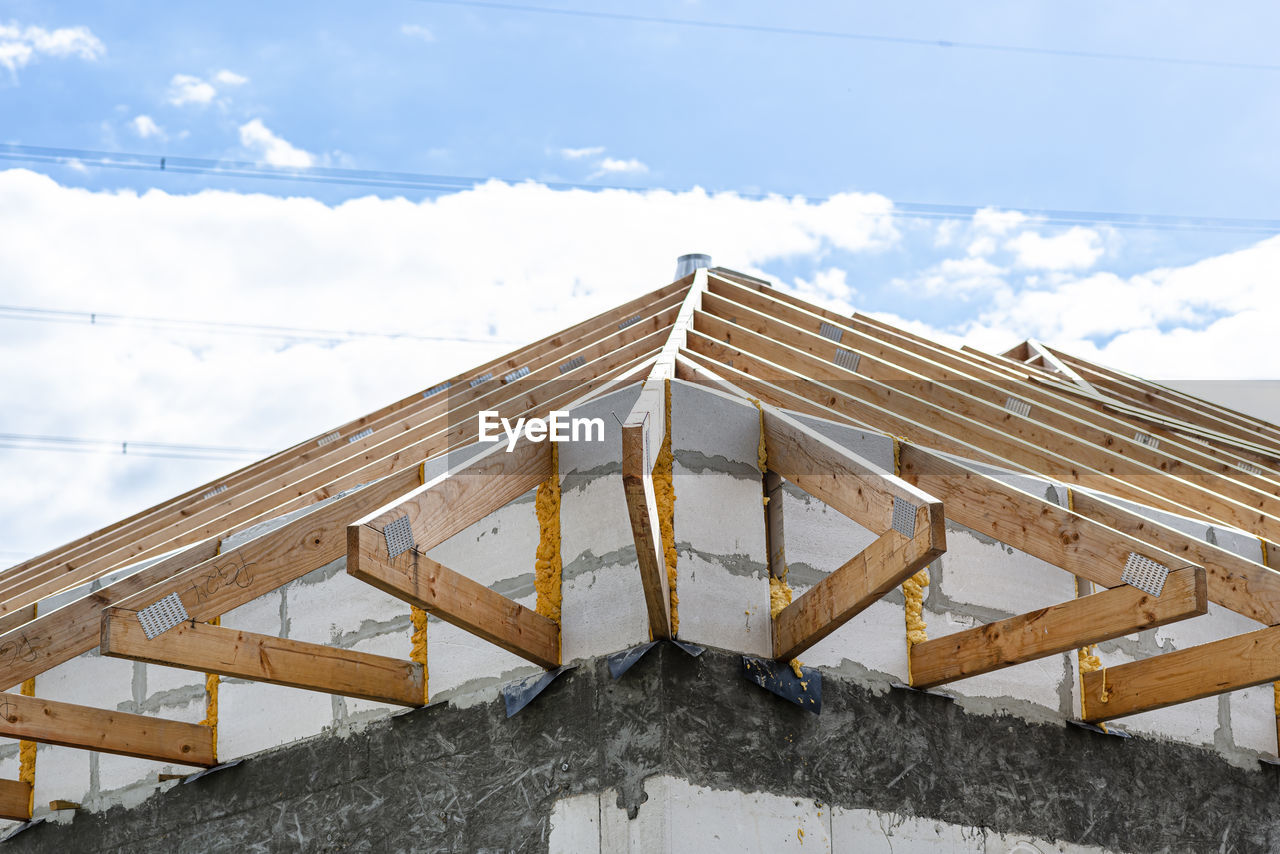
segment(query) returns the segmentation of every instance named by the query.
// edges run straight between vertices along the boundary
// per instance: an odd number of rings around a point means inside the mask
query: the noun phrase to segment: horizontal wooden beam
[[[927,688],[997,670],[1206,613],[1207,593],[1204,570],[1197,566],[1170,573],[1159,598],[1125,585],[996,622],[915,644],[910,649],[911,682],[914,687]]]
[[[941,503],[925,504],[917,510],[915,535],[909,539],[893,528],[882,534],[859,554],[834,571],[777,614],[773,622],[773,653],[775,659],[786,660],[794,658],[835,631],[873,603],[945,552],[945,531]]]
[[[348,527],[347,573],[544,668],[554,668],[560,665],[560,629],[554,621],[429,558],[416,548],[389,558],[384,534],[364,523]]]
[[[182,623],[149,640],[134,610],[108,608],[103,611],[100,650],[103,655],[329,693],[406,706],[424,705],[425,695],[422,665],[411,661],[255,633],[193,621]]]
[[[16,780],[0,779],[0,818],[18,821],[26,821],[30,819],[32,814],[31,802],[32,792],[32,787],[30,783]]]
[[[215,764],[213,729],[208,726],[84,706],[9,693],[0,693],[0,736],[165,762],[207,767]]]
[[[1082,678],[1084,719],[1091,722],[1100,722],[1280,680],[1280,625],[1084,674]]]

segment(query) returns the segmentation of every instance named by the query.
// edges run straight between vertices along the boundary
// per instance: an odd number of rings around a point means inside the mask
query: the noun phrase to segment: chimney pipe
[[[706,254],[697,253],[679,256],[675,273],[674,280],[678,280],[692,273],[697,269],[711,267],[711,256]]]

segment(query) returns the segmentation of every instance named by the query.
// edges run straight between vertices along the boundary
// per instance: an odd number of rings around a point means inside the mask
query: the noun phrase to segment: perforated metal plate
[[[189,615],[177,593],[171,593],[137,613],[138,619],[148,640],[153,639],[164,632],[190,619]]]
[[[835,364],[852,372],[856,372],[860,361],[860,354],[852,351],[841,348],[837,348],[834,360]]]
[[[226,484],[221,484],[207,491],[202,497],[206,499],[225,492],[228,488]]]
[[[340,432],[336,431],[320,438],[317,442],[318,446],[324,446],[332,443],[338,440],[341,436]]]
[[[530,369],[526,366],[522,366],[516,370],[511,372],[504,376],[503,381],[508,383],[526,376],[530,373]]]
[[[840,342],[844,331],[831,324],[822,321],[820,328],[820,334],[824,337],[836,342]]]
[[[1249,473],[1257,475],[1263,475],[1263,469],[1251,463],[1244,461],[1239,461],[1237,465],[1242,470]]]
[[[1029,402],[1020,399],[1009,395],[1003,407],[1008,411],[1024,417],[1028,416],[1031,410],[1031,406]]]
[[[394,519],[384,527],[384,534],[389,558],[394,558],[400,554],[415,548],[416,544],[410,522],[409,517],[405,515]]]
[[[445,381],[427,390],[423,393],[423,397],[426,398],[445,390],[451,387],[451,381]]]
[[[581,366],[585,363],[585,358],[582,356],[577,356],[559,366],[559,372],[562,374]]]
[[[1155,437],[1142,432],[1136,432],[1134,435],[1134,440],[1153,448],[1159,448],[1159,440]]]
[[[488,372],[469,381],[469,387],[473,388],[481,384],[490,380],[493,376],[491,372]]]
[[[1169,573],[1169,568],[1147,557],[1131,552],[1128,557],[1121,581],[1154,596],[1160,596]]]
[[[916,527],[916,514],[917,508],[899,497],[895,496],[894,500],[891,527],[900,533],[909,538],[914,536]]]
[[[637,323],[642,319],[642,315],[638,314],[637,315],[621,322],[617,325],[619,330],[624,329],[631,325]]]
[[[370,436],[374,433],[372,428],[365,428],[347,438],[348,443],[353,443]]]

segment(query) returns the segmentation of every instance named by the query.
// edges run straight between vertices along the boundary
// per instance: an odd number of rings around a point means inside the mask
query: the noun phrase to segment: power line
[[[320,167],[297,169],[236,161],[9,144],[0,144],[0,159],[77,166],[87,166],[143,171],[253,178],[308,183],[335,184],[390,189],[416,189],[430,195],[470,190],[492,181],[514,184],[533,182],[554,190],[611,190],[682,193],[699,189],[656,186],[631,186],[545,181],[530,178],[476,177]],[[1047,225],[1109,226],[1122,229],[1270,234],[1280,233],[1280,220],[1272,219],[1031,208],[990,205],[965,205],[891,201],[894,209],[877,214],[898,219],[926,219],[937,220],[970,217],[984,209],[1014,210]],[[757,193],[725,191],[747,200],[785,199],[788,195],[779,192]],[[818,204],[829,200],[831,196],[792,195]]]
[[[6,449],[80,453],[112,454],[116,455],[216,461],[247,457],[258,457],[270,453],[269,449],[143,441],[94,439],[51,435],[0,433],[0,448]]]
[[[949,49],[953,48],[970,50],[1102,60],[1110,60],[1247,70],[1280,71],[1280,65],[1234,61],[1040,47],[954,40],[915,38],[869,33],[747,24],[728,22],[537,6],[480,0],[417,0],[423,3],[626,22],[656,24],[731,31],[761,33]]]
[[[330,341],[365,339],[403,339],[421,341],[490,344],[509,344],[520,343],[508,339],[421,335],[412,333],[387,333],[352,330],[334,330],[214,321],[191,320],[19,306],[0,305],[0,319],[63,323],[87,323],[91,325],[155,328],[169,328],[282,339]]]

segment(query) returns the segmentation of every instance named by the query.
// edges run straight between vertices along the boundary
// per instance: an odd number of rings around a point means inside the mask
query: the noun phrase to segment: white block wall
[[[722,854],[792,852],[799,854],[1043,854],[1109,854],[1108,849],[1060,842],[870,810],[833,807],[809,799],[754,792],[711,789],[661,774],[645,780],[647,799],[634,820],[628,820],[626,810],[616,807],[617,791],[572,796],[557,801],[550,820],[549,847],[551,854],[649,854],[654,851],[675,854]]]
[[[697,643],[766,657],[770,651],[769,591],[761,482],[757,461],[759,414],[749,402],[673,380],[673,443],[680,638]],[[634,384],[581,406],[572,415],[604,419],[605,441],[560,444],[563,587],[562,651],[565,663],[615,652],[649,640],[644,601],[621,481],[620,427],[640,388]],[[410,656],[409,605],[348,576],[340,559],[223,616],[225,626],[403,658]],[[1075,581],[1066,572],[962,527],[948,524],[948,552],[932,566],[924,610],[931,638],[1073,598]],[[398,710],[384,704],[225,678],[220,688],[219,757],[228,761],[324,732],[337,733]],[[203,674],[98,657],[94,651],[37,677],[38,696],[192,722],[205,718]],[[747,801],[763,823],[743,838],[725,830],[724,845],[792,846],[780,828],[805,829],[808,849],[844,850],[841,839],[861,839],[869,821],[882,830],[887,817],[817,812],[820,806],[774,803],[769,796],[695,792],[672,780],[666,784],[675,841],[699,838],[700,817],[741,810]],[[1129,732],[1207,745],[1241,765],[1277,750],[1271,688],[1265,686],[1119,721]],[[429,552],[437,560],[532,608],[538,527],[532,490]],[[882,690],[908,679],[902,595],[895,590],[801,656],[805,663]],[[159,774],[184,768],[42,745],[37,763],[36,814],[52,799],[76,800],[92,810],[135,801],[157,791]],[[1078,718],[1079,694],[1075,655],[1060,655],[946,686],[971,713],[1012,713],[1032,720]],[[429,624],[429,688],[432,702],[469,702],[494,697],[502,684],[538,671],[536,667],[434,617]],[[786,556],[796,596],[871,543],[874,535],[788,483],[783,498]],[[1212,605],[1209,615],[1101,645],[1103,662],[1111,665],[1252,630],[1258,624]],[[805,422],[889,473],[893,469],[891,439],[806,417]],[[1257,560],[1257,541],[1241,533],[1134,507],[1143,513]],[[934,834],[958,851],[1007,849],[971,847],[967,830],[892,820],[899,844]],[[617,831],[597,808],[597,831],[582,830],[592,808],[565,801],[559,825],[607,841]],[[1066,503],[1061,485],[984,467],[1027,491]],[[0,774],[17,777],[16,744],[0,749]],[[283,523],[276,519],[228,539],[225,548],[263,534]],[[428,463],[428,479],[461,460]],[[626,834],[658,833],[642,822],[624,826]]]

